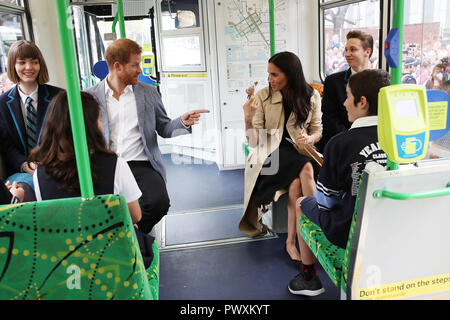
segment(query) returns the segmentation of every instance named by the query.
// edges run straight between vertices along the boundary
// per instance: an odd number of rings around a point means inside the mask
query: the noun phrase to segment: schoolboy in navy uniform
[[[389,74],[385,70],[378,69],[376,70],[365,70],[351,76],[347,88],[347,96],[344,105],[348,113],[348,119],[352,124],[351,128],[333,137],[325,148],[323,164],[319,174],[315,195],[311,197],[302,197],[297,200],[297,221],[303,213],[320,227],[330,242],[342,248],[346,248],[361,173],[367,163],[374,160],[383,166],[387,163],[387,156],[379,146],[377,132],[378,93],[382,87],[389,86],[390,82]],[[299,239],[302,262],[302,271],[290,282],[288,287],[291,293],[302,295],[314,296],[324,292],[322,285],[316,274],[315,258],[308,246],[299,234],[298,228],[297,233]]]

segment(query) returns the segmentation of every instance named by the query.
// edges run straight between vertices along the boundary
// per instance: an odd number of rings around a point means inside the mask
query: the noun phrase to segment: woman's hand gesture
[[[252,95],[244,105],[243,107],[245,119],[246,122],[252,121],[253,117],[255,114],[258,107],[258,103],[257,99],[253,96]]]

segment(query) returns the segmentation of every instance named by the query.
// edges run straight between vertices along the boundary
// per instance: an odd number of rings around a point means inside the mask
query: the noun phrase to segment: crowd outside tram
[[[421,44],[411,42],[403,44],[403,70],[402,83],[413,84],[427,85],[427,89],[439,89],[449,92],[449,84],[445,82],[450,81],[448,61],[450,54],[450,42],[445,47],[443,41],[437,40],[435,41],[425,41],[422,49]],[[326,46],[325,55],[325,76],[348,69],[348,64],[345,58],[345,44],[339,40],[339,36],[336,34],[331,37]],[[379,45],[378,41],[374,41],[373,54],[370,59],[372,69],[378,68],[378,59]],[[432,83],[437,82],[435,77],[433,77],[433,69],[437,66],[442,67],[443,64],[443,79],[438,79],[440,83],[433,87]]]

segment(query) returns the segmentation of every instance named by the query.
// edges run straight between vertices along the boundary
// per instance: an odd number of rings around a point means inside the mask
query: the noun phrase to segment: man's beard
[[[130,75],[128,74],[124,74],[119,76],[120,81],[126,85],[136,85],[138,82],[138,78]]]

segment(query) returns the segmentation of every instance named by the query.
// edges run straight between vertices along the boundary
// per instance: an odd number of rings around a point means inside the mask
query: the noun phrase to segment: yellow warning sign
[[[446,129],[447,123],[448,102],[447,101],[444,101],[440,102],[429,102],[428,105],[429,126],[429,130],[441,130]]]
[[[208,74],[206,73],[166,73],[163,75],[167,78],[207,78]]]
[[[401,299],[412,297],[416,297],[432,293],[446,291],[450,291],[450,274],[435,276],[420,279],[388,284],[381,286],[358,290],[358,300],[378,300]]]

